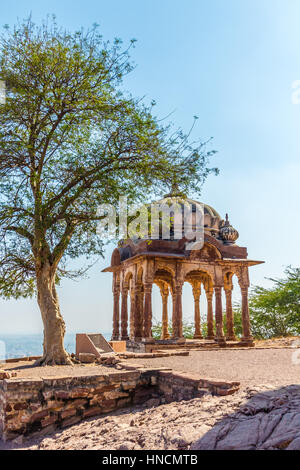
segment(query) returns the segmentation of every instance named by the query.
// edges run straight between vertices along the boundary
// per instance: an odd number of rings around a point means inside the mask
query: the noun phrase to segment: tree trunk
[[[44,352],[43,357],[36,362],[36,365],[72,365],[73,363],[69,355],[64,348],[65,323],[60,312],[59,304],[55,286],[55,272],[52,272],[50,264],[46,263],[42,268],[36,270],[36,274],[38,297],[38,302],[41,313],[44,326]]]

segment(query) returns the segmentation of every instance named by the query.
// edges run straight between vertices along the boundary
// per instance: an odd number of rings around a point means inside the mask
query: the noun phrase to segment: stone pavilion
[[[161,236],[157,239],[134,238],[121,241],[112,254],[111,265],[103,271],[113,273],[113,328],[112,341],[126,340],[128,351],[150,352],[155,349],[185,347],[212,343],[221,347],[238,345],[253,346],[248,306],[249,268],[263,262],[248,259],[247,249],[237,245],[238,231],[231,226],[227,214],[225,220],[209,205],[203,204],[204,233],[204,242],[201,249],[186,250],[187,239],[172,237],[165,239]],[[194,305],[194,339],[187,341],[183,336],[182,317],[183,319],[182,290],[185,282],[191,283]],[[152,289],[154,283],[160,288],[162,307],[162,332],[159,341],[152,338]],[[235,336],[232,304],[233,276],[237,277],[241,298],[243,336],[238,342]],[[206,314],[207,330],[204,338],[201,328],[200,297],[204,293],[206,297]],[[198,202],[185,197],[185,202],[191,205],[193,211]],[[223,314],[226,310],[226,337],[223,326]],[[168,312],[168,296],[172,298],[172,311]],[[226,305],[222,306],[222,292],[225,292]],[[170,321],[172,326],[170,332],[168,326]],[[174,194],[168,196],[174,198]]]

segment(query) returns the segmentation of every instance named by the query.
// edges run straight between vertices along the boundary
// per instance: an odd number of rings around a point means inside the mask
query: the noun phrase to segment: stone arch
[[[131,284],[133,278],[133,274],[131,270],[129,271],[127,271],[124,276],[123,284],[123,288],[129,289],[130,285],[130,282]]]
[[[232,285],[232,280],[235,275],[237,279],[240,286],[242,282],[242,276],[240,270],[235,268],[233,265],[232,267],[225,269],[223,269],[223,274],[224,286],[225,290],[227,285],[228,287]]]
[[[222,255],[217,244],[213,243],[211,242],[213,241],[205,241],[204,245],[203,246],[200,250],[191,250],[190,255],[191,256],[189,256],[191,260],[202,260],[213,261],[217,259],[222,259]]]
[[[144,279],[144,271],[143,266],[139,266],[136,273],[136,284],[140,286],[141,285],[143,285]]]
[[[164,270],[170,273],[170,274],[174,279],[176,275],[176,270],[174,266],[166,262],[167,263],[161,262],[159,262],[155,264],[154,269],[154,274],[159,270]]]
[[[153,282],[156,282],[157,280],[161,280],[169,283],[174,279],[171,271],[167,269],[157,269],[154,271],[154,275]]]
[[[203,284],[206,291],[211,290],[213,289],[214,283],[212,274],[209,271],[202,268],[197,269],[191,267],[189,271],[185,273],[184,281],[190,283],[193,287],[193,281],[198,281]]]

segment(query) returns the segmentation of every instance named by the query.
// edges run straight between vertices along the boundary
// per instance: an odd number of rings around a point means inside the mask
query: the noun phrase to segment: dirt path
[[[206,378],[215,379],[221,379],[231,381],[240,381],[242,386],[250,385],[271,384],[275,386],[273,387],[294,384],[300,384],[300,350],[292,349],[269,349],[223,350],[205,351],[198,351],[190,352],[190,356],[180,356],[146,359],[133,359],[133,363],[157,367],[162,366],[169,367],[175,370],[194,373]],[[299,364],[293,363],[293,358],[298,360]]]
[[[21,361],[16,363],[8,363],[4,364],[1,368],[10,372],[15,372],[17,378],[40,378],[63,377],[71,377],[82,376],[97,375],[103,373],[112,372],[112,368],[97,364],[77,364],[73,366],[55,366],[33,367],[34,361]]]

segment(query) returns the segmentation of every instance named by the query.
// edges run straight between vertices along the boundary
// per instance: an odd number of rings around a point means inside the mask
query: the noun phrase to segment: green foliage
[[[269,279],[275,283],[273,287],[267,289],[259,286],[254,287],[249,297],[249,312],[250,316],[252,333],[255,338],[262,339],[300,334],[300,269],[288,267],[285,271],[286,279]],[[241,310],[240,306],[235,306],[235,318],[241,318]]]
[[[183,320],[183,326],[182,324],[183,332],[183,336],[187,339],[192,339],[194,335],[195,327],[194,329],[194,324],[193,322],[189,322],[185,320]]]
[[[97,214],[98,205],[109,203],[117,206],[119,196],[126,194],[130,203],[144,200],[154,193],[162,195],[175,183],[183,190],[199,192],[208,174],[216,169],[208,168],[208,161],[215,151],[207,151],[204,142],[190,142],[189,135],[179,130],[173,131],[169,125],[164,126],[153,113],[153,102],[150,107],[123,91],[122,80],[133,69],[128,56],[134,41],[124,48],[120,40],[104,41],[96,26],[89,31],[68,32],[58,27],[54,19],[37,27],[30,19],[10,29],[6,28],[0,39],[0,78],[6,82],[7,94],[6,104],[0,107],[0,295],[8,297],[25,296],[34,294],[34,280],[37,270],[48,264],[57,281],[64,277],[82,276],[82,271],[72,272],[68,270],[67,260],[82,255],[89,257],[103,255],[104,244],[95,231],[100,218]]]
[[[194,335],[194,324],[188,321],[184,320],[183,321],[183,336],[188,339],[192,339]],[[161,338],[162,328],[162,322],[159,321],[155,319],[153,320],[152,329],[152,334],[154,339],[159,339]],[[169,322],[168,329],[169,335],[172,336],[172,324],[173,323]]]
[[[239,338],[242,336],[242,320],[241,311],[237,306],[234,312],[234,328],[236,337]],[[195,330],[194,324],[192,321],[184,320],[183,318],[183,336],[188,339],[193,339]],[[162,324],[159,320],[154,319],[152,327],[152,334],[155,339],[160,339],[162,331]],[[204,339],[207,335],[207,323],[205,319],[206,318],[202,318],[201,323],[201,332]],[[223,313],[223,321],[224,331],[225,337],[227,333],[226,322],[226,313]],[[172,335],[172,324],[173,323],[169,322],[168,330],[170,335]],[[215,320],[214,322],[214,332],[215,330]]]
[[[161,338],[162,328],[162,322],[158,321],[159,320],[154,319],[152,323],[152,335],[154,339],[158,340]],[[168,328],[169,334],[171,334],[172,328],[172,326],[169,322]]]

